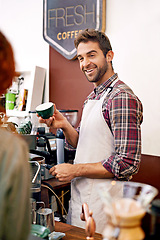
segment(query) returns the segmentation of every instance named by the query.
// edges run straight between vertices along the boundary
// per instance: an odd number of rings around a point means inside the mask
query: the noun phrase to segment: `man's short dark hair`
[[[77,37],[74,41],[74,42],[76,49],[80,43],[83,42],[85,43],[89,41],[96,42],[100,45],[99,46],[103,53],[106,58],[107,51],[112,50],[112,48],[110,42],[107,36],[103,32],[95,30],[96,29],[87,29],[83,30],[79,33]]]

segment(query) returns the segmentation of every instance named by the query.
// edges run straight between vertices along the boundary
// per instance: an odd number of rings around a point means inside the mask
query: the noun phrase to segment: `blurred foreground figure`
[[[8,131],[0,127],[0,240],[9,240],[13,239],[20,240],[24,240],[28,238],[30,227],[30,176],[28,158],[29,160],[28,149],[26,144],[19,136]],[[0,31],[0,94],[5,93],[6,89],[9,88],[15,75],[15,64],[13,52],[12,48],[10,44],[3,34]]]

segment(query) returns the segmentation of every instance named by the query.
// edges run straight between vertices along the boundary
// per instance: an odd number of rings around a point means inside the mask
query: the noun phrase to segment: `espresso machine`
[[[30,152],[31,154],[35,154],[41,156],[45,158],[45,163],[52,166],[57,164],[66,163],[68,162],[72,164],[75,156],[76,149],[68,149],[65,145],[65,138],[62,129],[57,129],[56,134],[50,133],[51,132],[46,132],[46,130],[44,126],[38,126],[36,135],[33,136],[35,143],[30,148]],[[76,124],[78,116],[78,110],[59,110],[67,119],[74,128]],[[43,170],[43,179],[47,179],[51,177],[48,173],[48,170]]]
[[[21,134],[21,135],[27,143],[29,147],[30,156],[30,160],[35,161],[39,161],[38,159],[42,160],[42,158],[44,159],[43,164],[47,164],[51,167],[58,164],[65,163],[73,163],[73,162],[75,155],[76,149],[71,148],[68,149],[65,143],[65,138],[62,129],[57,129],[56,133],[54,134],[48,131],[50,129],[46,128],[46,124],[39,124],[37,116],[34,117],[37,118],[37,119],[32,122],[32,130],[34,127],[34,133],[28,134]],[[74,128],[76,124],[78,117],[78,110],[59,110],[67,119]],[[53,176],[49,174],[49,170],[41,164],[41,180],[46,180],[53,177]],[[37,120],[37,125],[33,123]],[[36,132],[35,129],[35,125],[36,127]]]

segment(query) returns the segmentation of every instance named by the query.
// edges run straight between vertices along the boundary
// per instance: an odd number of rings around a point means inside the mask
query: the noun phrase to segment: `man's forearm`
[[[68,123],[63,129],[62,127],[63,132],[68,143],[74,147],[75,149],[77,146],[79,136],[78,132]]]
[[[99,163],[92,163],[80,164],[76,164],[74,165],[76,174],[76,177],[80,177],[95,178],[99,179],[104,178],[111,178],[115,176],[104,168],[101,162],[97,162]]]

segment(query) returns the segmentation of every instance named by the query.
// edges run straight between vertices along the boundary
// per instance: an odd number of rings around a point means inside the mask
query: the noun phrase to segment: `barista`
[[[56,128],[61,128],[69,144],[76,148],[75,164],[73,165],[66,163],[54,166],[49,172],[60,181],[71,181],[71,196],[70,207],[67,222],[77,226],[84,227],[83,223],[80,219],[80,215],[83,203],[86,202],[93,212],[93,216],[96,222],[96,231],[102,233],[105,225],[105,217],[103,213],[102,203],[97,193],[98,184],[105,181],[109,178],[121,180],[128,180],[138,171],[141,157],[141,132],[140,125],[142,121],[142,104],[130,88],[119,79],[112,66],[112,61],[114,54],[109,39],[104,33],[93,30],[86,29],[79,34],[75,41],[80,68],[85,75],[88,81],[94,85],[94,91],[90,94],[85,102],[80,126],[76,131],[56,108],[52,117],[46,120],[39,118],[40,122],[46,123],[52,131]]]

